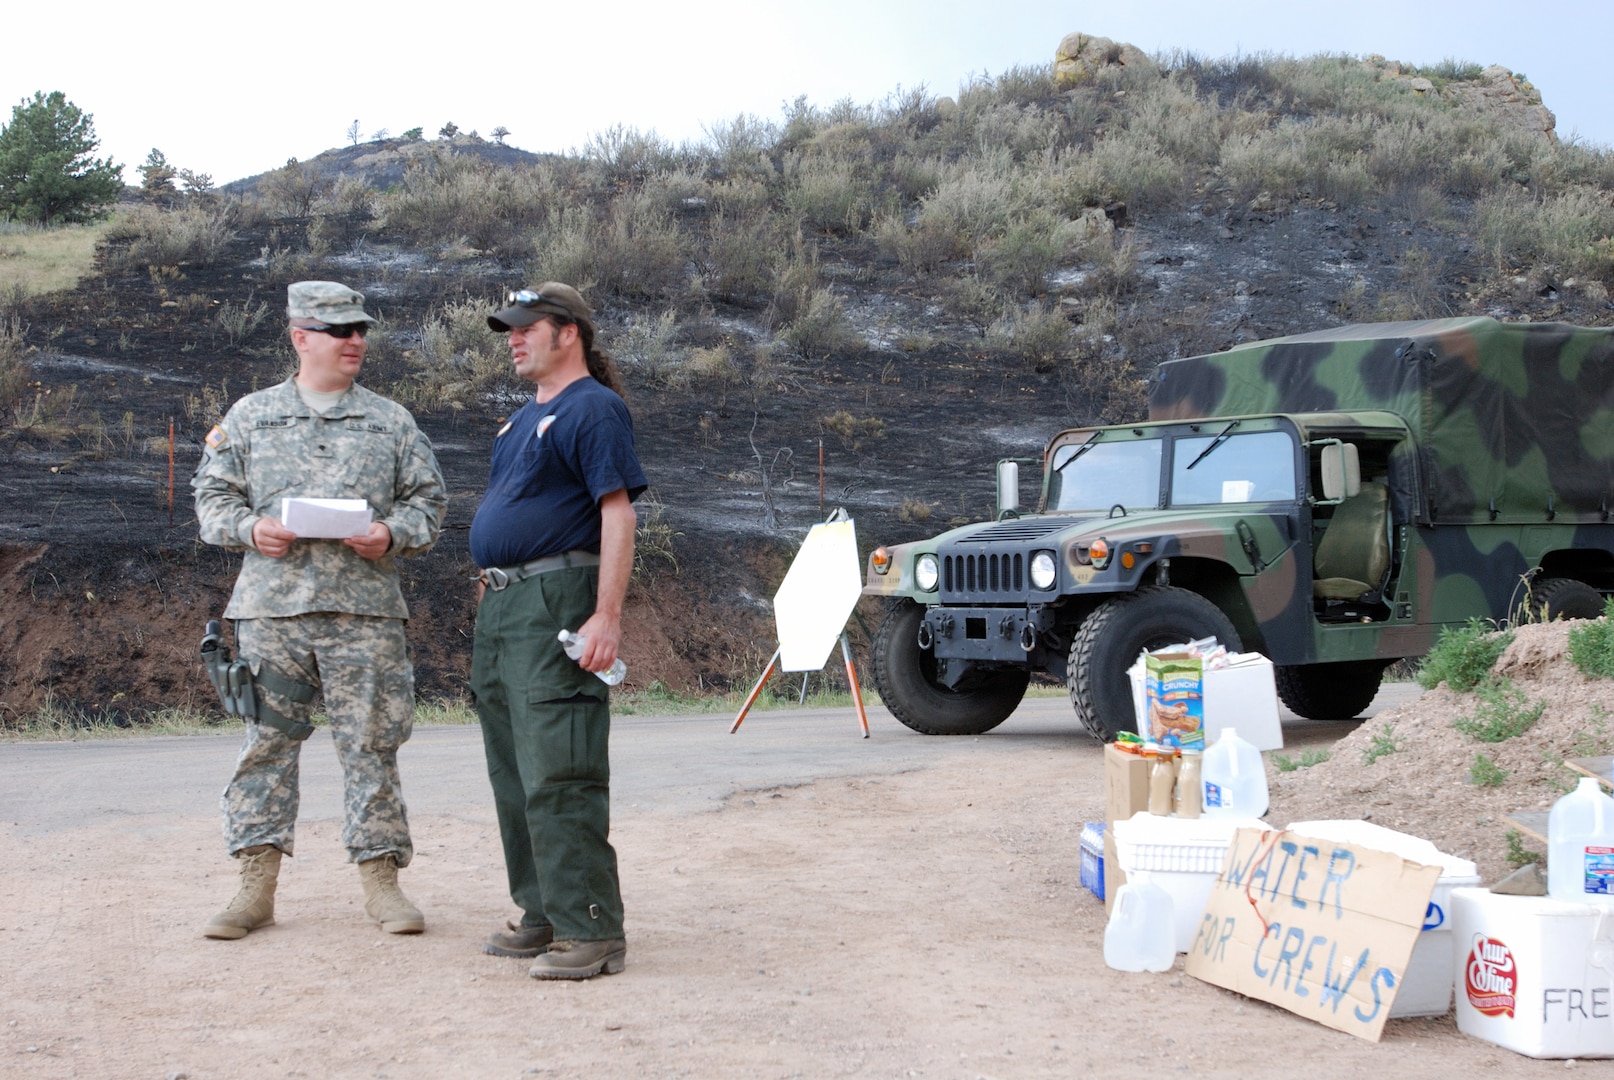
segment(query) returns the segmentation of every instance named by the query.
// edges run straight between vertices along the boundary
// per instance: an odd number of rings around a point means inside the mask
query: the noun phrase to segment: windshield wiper
[[[1056,468],[1055,472],[1062,472],[1093,447],[1103,437],[1104,432],[1100,431],[1095,433],[1089,440],[1076,449],[1066,461]]]
[[[1239,425],[1241,421],[1235,420],[1228,424],[1196,458],[1186,466],[1185,471],[1193,469],[1198,463],[1208,456],[1223,443],[1227,440],[1231,431]]]

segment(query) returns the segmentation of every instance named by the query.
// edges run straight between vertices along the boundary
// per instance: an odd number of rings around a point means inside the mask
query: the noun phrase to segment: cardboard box
[[[1241,737],[1263,751],[1282,749],[1283,742],[1273,668],[1270,660],[1257,653],[1235,654],[1234,664],[1203,672],[1203,736],[1212,744],[1225,727],[1234,726]],[[1140,733],[1144,730],[1144,720],[1147,716],[1145,662],[1141,659],[1128,671],[1132,681],[1134,705]]]
[[[1107,913],[1113,906],[1115,896],[1127,878],[1119,865],[1115,844],[1113,822],[1130,818],[1135,813],[1148,810],[1148,763],[1138,755],[1125,753],[1111,743],[1104,747],[1106,801],[1104,841],[1105,899]]]
[[[1120,864],[1113,829],[1106,828],[1103,841],[1104,847],[1104,861],[1106,870],[1105,893],[1104,899],[1107,916],[1112,912],[1118,891],[1126,882],[1126,875]]]
[[[1535,1058],[1614,1058],[1614,914],[1593,905],[1566,903],[1549,898],[1499,895],[1480,888],[1457,888],[1451,894],[1454,952],[1455,1012],[1458,1031]]]
[[[1105,810],[1105,824],[1110,827],[1115,821],[1129,819],[1133,814],[1148,809],[1149,765],[1141,756],[1124,752],[1111,743],[1104,747],[1106,801]]]
[[[1202,659],[1197,654],[1170,652],[1145,654],[1145,711],[1140,719],[1139,732],[1146,740],[1162,743],[1174,736],[1181,747],[1204,749],[1204,672]]]

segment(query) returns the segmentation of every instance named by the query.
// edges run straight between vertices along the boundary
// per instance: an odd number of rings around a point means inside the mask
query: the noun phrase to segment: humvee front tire
[[[1528,612],[1533,619],[1545,622],[1560,619],[1594,619],[1601,616],[1604,608],[1603,598],[1597,590],[1579,580],[1564,578],[1545,578],[1532,585]]]
[[[1381,659],[1304,665],[1278,666],[1274,672],[1277,693],[1285,705],[1297,715],[1308,719],[1331,721],[1348,720],[1359,716],[1371,703],[1377,694],[1388,662]]]
[[[1129,671],[1141,652],[1212,636],[1231,652],[1242,649],[1239,635],[1226,615],[1208,600],[1185,589],[1155,585],[1109,599],[1086,617],[1071,642],[1067,667],[1067,688],[1079,720],[1090,734],[1104,742],[1112,741],[1120,731],[1137,731]]]
[[[917,603],[907,599],[893,601],[873,638],[873,680],[886,708],[901,722],[916,731],[931,735],[977,735],[993,729],[1010,716],[1023,698],[1029,681],[1029,668],[983,671],[974,676],[964,689],[951,690],[936,680],[936,663],[932,652],[918,647],[918,630],[925,610]]]

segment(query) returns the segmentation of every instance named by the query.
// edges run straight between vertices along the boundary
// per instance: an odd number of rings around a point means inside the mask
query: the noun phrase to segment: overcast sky
[[[1614,0],[1561,0],[1544,8],[1509,0],[1360,0],[1328,5],[1296,0],[1039,0],[703,0],[551,4],[463,0],[445,4],[263,5],[173,0],[159,5],[82,0],[67,7],[13,4],[4,20],[7,59],[0,67],[0,106],[57,89],[92,116],[105,153],[124,166],[127,183],[154,146],[175,165],[210,173],[220,184],[339,146],[356,118],[364,134],[422,126],[430,138],[448,120],[485,136],[502,124],[512,144],[534,151],[566,151],[614,124],[657,132],[670,141],[699,140],[705,127],[745,112],[776,120],[785,102],[804,94],[816,105],[879,101],[900,86],[951,96],[972,73],[995,75],[1016,64],[1046,64],[1063,35],[1075,30],[1134,44],[1149,53],[1182,48],[1208,58],[1254,53],[1380,55],[1424,66],[1448,58],[1504,65],[1529,77],[1556,115],[1559,137],[1614,147],[1614,80],[1606,60],[1614,38]]]

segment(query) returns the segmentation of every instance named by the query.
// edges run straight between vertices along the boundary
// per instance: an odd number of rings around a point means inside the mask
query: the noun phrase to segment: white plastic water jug
[[[1558,799],[1551,808],[1548,823],[1548,894],[1554,899],[1614,908],[1614,800],[1603,794],[1598,781],[1590,777],[1582,777],[1574,790]]]
[[[1111,969],[1133,972],[1163,972],[1172,968],[1176,957],[1176,937],[1174,925],[1174,906],[1172,898],[1161,886],[1149,881],[1129,882],[1120,886],[1106,927],[1104,941],[1104,961]]]
[[[1267,779],[1261,754],[1254,745],[1239,737],[1233,727],[1224,727],[1216,741],[1203,752],[1201,768],[1201,781],[1203,793],[1203,814],[1207,817],[1228,817],[1259,818],[1267,812],[1269,801]]]

